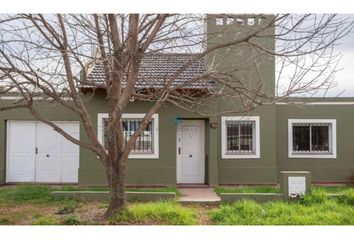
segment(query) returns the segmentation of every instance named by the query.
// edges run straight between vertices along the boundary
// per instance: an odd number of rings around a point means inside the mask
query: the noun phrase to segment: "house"
[[[293,98],[291,102],[301,101],[306,103],[300,107],[282,102],[271,105],[258,106],[247,114],[223,114],[217,117],[203,117],[168,104],[161,107],[139,138],[128,158],[126,181],[128,185],[160,186],[182,184],[277,184],[279,171],[292,170],[311,171],[313,182],[330,183],[345,183],[354,170],[354,98]],[[77,183],[81,185],[106,185],[106,178],[104,168],[95,154],[70,142],[44,124],[37,121],[25,110],[15,110],[0,113],[0,183],[34,182],[57,183]],[[150,54],[144,58],[138,86],[146,88],[158,88],[163,78],[174,71],[192,56],[189,54]],[[228,40],[233,36],[267,20],[253,17],[253,22],[241,15],[238,19],[244,22],[228,23],[226,17],[211,16],[207,23],[207,34],[214,33],[223,28],[223,34],[211,37],[208,46]],[[105,96],[104,91],[90,91],[93,87],[88,84],[80,87],[83,92],[88,92],[86,102],[89,113],[96,126],[99,139],[104,144],[104,120],[107,116]],[[229,54],[218,50],[213,56],[195,63],[177,81],[182,82],[197,74],[202,73],[211,61],[218,62],[217,67],[222,68],[231,62],[239,64],[248,60],[246,55],[240,55],[240,47],[229,49]],[[53,121],[57,121],[70,134],[83,140],[88,139],[77,116],[65,109],[44,104],[39,111]],[[125,133],[127,138],[131,135],[151,103],[132,100],[123,116]],[[260,68],[266,82],[264,91],[274,96],[275,82],[275,57],[261,56],[262,60]],[[102,80],[103,68],[97,64],[89,70],[88,80],[98,83]],[[254,79],[258,77],[254,70],[246,68],[239,72],[240,77],[252,85]],[[187,87],[204,91],[214,87],[214,81],[192,84]],[[16,95],[0,97],[0,107],[14,100]],[[225,101],[214,102],[218,108],[241,103]],[[274,39],[266,38],[263,43],[274,48]]]

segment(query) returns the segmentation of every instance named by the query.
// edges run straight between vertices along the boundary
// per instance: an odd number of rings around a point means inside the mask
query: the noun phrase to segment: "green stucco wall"
[[[278,171],[310,171],[312,175],[312,181],[319,182],[343,182],[348,181],[348,177],[354,170],[354,105],[337,105],[330,104],[326,105],[309,105],[305,106],[277,105],[276,118],[276,129],[277,159]],[[299,119],[336,119],[337,139],[337,158],[333,159],[327,159],[323,158],[319,159],[314,158],[308,159],[288,158],[288,119],[292,118]],[[354,102],[354,98],[341,98],[317,99],[313,98],[312,101],[343,102]],[[302,99],[308,101],[312,99]]]
[[[170,105],[166,105],[161,107],[158,112],[159,116],[159,159],[128,159],[126,181],[128,185],[176,185],[176,125],[174,119],[177,117],[189,119],[203,119],[205,122],[205,139],[206,183],[216,185],[218,181],[217,176],[217,164],[216,153],[217,149],[215,137],[209,138],[210,134],[215,135],[216,130],[209,129],[209,119],[201,117],[189,112],[182,111]],[[106,184],[106,177],[104,169],[100,161],[94,153],[84,148],[80,148],[79,185],[102,185]],[[6,159],[6,120],[23,120],[31,121],[36,120],[25,110],[13,110],[0,113],[0,183],[5,183]],[[73,113],[64,109],[59,106],[47,106],[43,104],[37,109],[40,109],[41,114],[51,120],[56,121],[63,121],[78,120],[77,116]],[[97,130],[97,113],[106,113],[106,101],[103,95],[98,94],[87,99],[87,109]],[[151,105],[147,103],[139,102],[129,103],[126,113],[144,113]],[[80,128],[80,140],[87,142],[89,141],[81,123]],[[8,105],[11,102],[6,100],[0,100],[0,106]]]
[[[275,59],[274,55],[270,54],[255,47],[251,48],[244,41],[234,45],[217,49],[211,52],[207,56],[208,64],[218,71],[224,73],[230,74],[235,77],[235,83],[238,81],[242,82],[243,87],[258,91],[268,96],[274,96],[275,90]],[[247,36],[257,29],[263,29],[261,28],[274,17],[271,15],[263,15],[264,19],[262,23],[257,24],[258,20],[258,16],[253,15],[231,14],[229,15],[226,14],[222,15],[208,15],[207,24],[207,45],[208,49],[212,49],[223,44],[233,43],[245,36]],[[265,37],[274,35],[275,31],[274,26],[270,26],[256,34],[264,37],[252,37],[247,41],[253,42],[270,51],[274,51],[275,47],[275,41],[273,37]],[[255,17],[255,25],[241,24],[243,25],[236,24],[237,19],[243,19],[246,23],[250,17]],[[220,25],[216,24],[216,18],[224,18],[224,24]],[[234,24],[227,24],[227,18],[233,18]],[[232,84],[235,86],[241,87],[240,85]],[[223,104],[223,108],[228,105]]]
[[[239,113],[227,114],[230,116],[260,116],[260,158],[232,159],[221,159],[221,117],[217,118],[220,126],[217,130],[217,141],[218,149],[217,153],[218,163],[218,180],[219,184],[228,184],[277,183],[275,129],[275,106],[258,106],[255,110],[248,113]],[[211,53],[207,58],[208,64],[219,71],[233,75],[238,80],[245,84],[242,86],[236,86],[241,89],[244,88],[256,89],[268,96],[274,96],[275,80],[274,57],[271,55],[256,49],[252,52],[258,56],[257,63],[253,61],[253,56],[248,45],[242,43],[235,46],[219,49]],[[207,24],[208,40],[208,48],[211,49],[217,45],[231,42],[236,40],[247,34],[260,26],[256,24],[252,26],[245,24],[241,25],[235,24],[227,24],[227,18],[233,18],[234,22],[239,18],[247,22],[247,17],[254,17],[250,15],[209,15]],[[241,104],[246,102],[246,105],[253,103],[247,97],[240,95],[219,83],[219,87],[224,89],[229,96],[218,99],[218,112],[236,111],[243,110]],[[263,37],[260,42],[267,48],[274,49],[274,39]],[[216,18],[224,18],[224,24],[220,25],[216,24]],[[271,27],[261,34],[272,34],[275,28]],[[244,90],[249,96],[253,95],[245,90]],[[263,16],[269,18],[272,16]],[[225,113],[221,116],[227,116]]]
[[[213,130],[209,130],[209,119],[205,119],[192,113],[181,110],[169,104],[161,107],[157,113],[159,114],[159,159],[129,159],[127,165],[127,171],[126,180],[127,184],[138,185],[176,185],[176,131],[177,127],[174,121],[176,117],[188,119],[204,119],[206,128],[205,130],[206,162],[206,182],[212,184],[217,184],[217,172],[215,155],[216,147],[213,138],[209,138],[209,134],[216,134],[208,132]],[[102,165],[95,155],[86,149],[80,148],[80,159],[79,182],[82,185],[99,185],[106,184],[106,176]],[[96,127],[97,125],[97,113],[105,113],[107,108],[104,96],[97,95],[92,98],[87,106],[89,112]],[[145,113],[151,106],[149,103],[139,102],[128,103],[126,113]]]
[[[310,171],[312,175],[312,180],[316,182],[345,182],[350,174],[354,171],[354,105],[342,104],[330,104],[334,102],[354,102],[354,99],[335,98],[337,99],[301,99],[305,101],[326,101],[331,103],[324,105],[305,105],[297,106],[281,104],[270,106],[261,106],[247,115],[260,117],[260,159],[221,159],[221,117],[205,119],[206,173],[206,183],[211,185],[224,184],[237,184],[254,183],[258,184],[277,183],[279,171]],[[127,184],[138,185],[176,185],[176,125],[173,120],[176,116],[188,119],[202,119],[189,112],[184,112],[170,105],[165,105],[158,111],[159,117],[159,159],[128,159]],[[310,159],[288,158],[288,118],[307,119],[337,119],[337,159]],[[80,147],[79,185],[102,185],[106,183],[105,172],[98,158],[92,152]],[[34,120],[26,110],[13,110],[0,113],[0,183],[5,183],[6,157],[6,120]],[[74,114],[60,107],[50,107],[43,105],[40,108],[43,115],[54,121],[62,121],[79,120]],[[106,107],[104,96],[96,95],[86,104],[96,128],[97,113],[104,113]],[[126,112],[131,113],[144,113],[150,104],[140,102],[130,103]],[[80,139],[86,142],[87,138],[81,125],[80,134]],[[219,123],[215,130],[209,127],[209,123]],[[0,106],[10,102],[2,100]]]
[[[221,128],[219,128],[218,141],[218,152],[219,180],[219,184],[251,184],[255,183],[259,184],[276,183],[277,181],[276,157],[275,124],[276,120],[275,117],[275,106],[259,107],[254,111],[253,111],[246,115],[253,116],[260,116],[260,158],[242,159],[221,159]],[[221,122],[219,118],[220,125],[221,127]],[[238,115],[232,114],[233,116]]]

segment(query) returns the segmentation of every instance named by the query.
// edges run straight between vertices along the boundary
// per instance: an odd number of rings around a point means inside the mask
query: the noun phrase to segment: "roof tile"
[[[144,55],[141,65],[136,86],[138,88],[159,88],[163,87],[166,81],[182,67],[184,63],[194,56],[194,54],[166,53],[150,53]],[[175,80],[173,85],[176,86],[184,83],[195,77],[205,73],[206,71],[206,66],[203,59],[199,59],[190,66]],[[104,83],[105,77],[103,64],[97,63],[87,77],[87,82],[98,83]],[[203,79],[186,85],[183,88],[202,89],[214,87],[215,83],[211,80],[207,80]],[[93,85],[88,83],[89,84],[82,84],[81,87],[89,87]]]

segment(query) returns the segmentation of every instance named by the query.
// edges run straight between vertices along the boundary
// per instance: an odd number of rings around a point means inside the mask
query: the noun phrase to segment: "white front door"
[[[33,182],[54,183],[69,182],[73,183],[78,182],[79,152],[79,147],[66,139],[46,124],[39,122],[9,121],[8,126],[7,153],[7,182]],[[56,122],[57,125],[66,131],[75,138],[79,139],[79,123],[75,122]]]
[[[203,184],[205,181],[205,168],[204,131],[205,126],[203,120],[184,120],[177,128],[177,183]]]

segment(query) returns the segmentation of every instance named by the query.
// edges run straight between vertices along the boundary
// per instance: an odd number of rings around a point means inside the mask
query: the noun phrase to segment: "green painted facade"
[[[260,158],[248,159],[221,159],[221,127],[218,129],[217,140],[218,152],[217,156],[218,160],[218,166],[219,184],[252,183],[277,183],[276,152],[276,133],[275,125],[276,109],[274,105],[258,107],[247,115],[251,116],[260,116]],[[239,80],[251,89],[257,89],[269,96],[274,96],[275,86],[275,61],[273,56],[255,49],[257,57],[258,67],[255,66],[249,46],[243,44],[237,46],[219,49],[208,56],[208,64],[212,65],[215,69],[221,72],[231,73],[238,80]],[[250,15],[209,15],[207,26],[208,38],[208,48],[212,48],[217,45],[234,41],[239,39],[247,33],[258,27],[262,24],[266,24],[272,16],[264,16],[263,22],[259,23],[260,18],[256,18],[253,26],[247,24]],[[220,99],[218,102],[219,106],[217,111],[222,112],[239,110],[241,104],[239,96],[235,94],[235,96]],[[275,42],[273,38],[256,38],[268,49],[275,49]],[[274,33],[274,26],[260,33],[263,34],[270,34]],[[229,116],[242,116],[245,114],[229,114]],[[217,24],[217,20],[223,20],[223,24]],[[244,21],[241,25],[236,22],[241,20]],[[219,118],[219,126],[221,126],[221,117]],[[228,24],[228,21],[233,21],[234,24]],[[260,85],[263,80],[266,84]]]
[[[330,98],[325,101],[333,103],[329,105],[311,105],[305,107],[301,106],[277,105],[276,118],[276,129],[277,161],[278,171],[310,171],[312,175],[312,180],[318,182],[337,182],[348,181],[348,178],[354,170],[354,105],[334,105],[335,102],[343,102],[352,103],[354,102],[354,98]],[[333,159],[300,159],[288,158],[288,119],[292,118],[303,119],[336,119],[337,143],[337,158]],[[312,99],[314,101],[322,101],[318,99]],[[310,98],[305,100],[310,101]]]
[[[201,117],[189,112],[181,110],[171,105],[163,105],[158,112],[159,116],[159,159],[132,159],[128,160],[128,167],[126,179],[128,184],[139,185],[176,185],[176,134],[177,126],[175,122],[176,117],[184,119],[203,119]],[[106,184],[106,176],[102,165],[94,154],[88,150],[80,148],[80,167],[79,172],[80,184],[85,185],[99,185]],[[216,130],[209,129],[209,119],[205,119],[206,125],[205,134],[206,174],[208,181],[214,184],[217,184],[216,152],[215,141]],[[87,106],[89,112],[95,125],[97,126],[97,114],[106,112],[107,107],[103,95],[96,95],[91,100]],[[141,102],[133,102],[128,105],[126,113],[145,113],[147,109],[151,106],[149,103]],[[81,132],[81,137],[84,137]]]
[[[308,101],[327,102],[327,104],[319,105],[306,105],[296,106],[284,104],[258,106],[247,115],[260,117],[260,158],[250,159],[221,159],[221,117],[203,118],[190,112],[179,109],[169,104],[164,105],[158,110],[159,118],[159,159],[128,159],[126,181],[128,185],[176,185],[176,134],[177,126],[174,120],[178,117],[184,119],[201,119],[205,121],[205,183],[210,185],[227,184],[273,184],[278,183],[279,171],[310,171],[314,182],[345,182],[354,169],[354,98],[326,98],[321,99],[307,98],[300,101]],[[309,119],[337,119],[337,159],[300,159],[288,158],[288,118]],[[80,148],[79,185],[106,185],[106,178],[104,168],[95,154],[84,148]],[[227,50],[218,50],[207,59],[207,63],[217,62],[214,68],[222,70],[240,65],[250,61],[250,53],[245,50],[245,45]],[[25,110],[13,110],[11,111],[0,112],[0,183],[5,183],[6,163],[6,120],[33,120],[32,116]],[[241,31],[250,31],[247,26],[217,26],[215,16],[210,16],[206,27],[210,36],[208,47],[232,39]],[[261,77],[267,82],[261,90],[270,95],[274,94],[275,82],[275,65],[273,57],[261,54],[260,61]],[[79,120],[75,114],[58,106],[43,105],[39,108],[45,117],[57,121],[66,121]],[[97,128],[97,114],[106,112],[107,106],[104,95],[98,93],[88,99],[86,105],[95,127]],[[244,80],[251,86],[255,85],[259,76],[251,65],[244,65],[243,71],[235,73],[237,77]],[[151,104],[143,102],[130,102],[125,113],[145,113]],[[235,107],[240,103],[236,98],[219,100],[213,104],[217,110]],[[274,39],[263,39],[265,46],[274,47]],[[81,125],[80,130],[80,139],[87,142],[87,137]],[[7,105],[11,100],[0,99],[0,106]],[[216,129],[210,127],[210,123],[219,123]],[[229,114],[229,116],[241,116],[244,114]],[[223,32],[225,35],[215,34],[211,33]],[[227,27],[227,33],[220,28]]]
[[[260,116],[260,158],[254,159],[221,159],[221,117],[207,119],[201,118],[189,112],[186,112],[169,105],[164,106],[158,111],[159,117],[159,159],[128,159],[127,184],[132,185],[176,185],[176,131],[177,127],[174,121],[175,116],[186,119],[203,119],[205,123],[205,138],[206,184],[214,185],[221,184],[257,184],[278,183],[279,171],[311,171],[313,182],[345,182],[354,169],[354,98],[337,98],[335,99],[314,99],[321,102],[328,101],[326,105],[307,105],[295,106],[282,104],[271,106],[261,106],[248,115],[253,116]],[[337,159],[312,159],[288,158],[288,118],[307,119],[337,119]],[[84,148],[80,149],[79,185],[102,185],[106,184],[105,170],[96,155]],[[0,183],[5,183],[6,159],[6,120],[21,120],[28,121],[35,120],[24,110],[15,110],[0,113]],[[75,115],[59,107],[51,108],[42,106],[42,113],[54,121],[71,121],[78,120]],[[103,96],[95,96],[88,103],[88,108],[95,126],[97,123],[97,114],[105,112],[105,102]],[[129,103],[127,113],[143,113],[149,106],[144,102],[137,103]],[[84,140],[88,138],[81,126],[79,139]],[[218,122],[218,126],[215,130],[208,125],[212,122]],[[5,105],[9,101],[1,100],[0,104]],[[313,99],[303,99],[308,101]],[[334,106],[333,102],[338,102]]]

